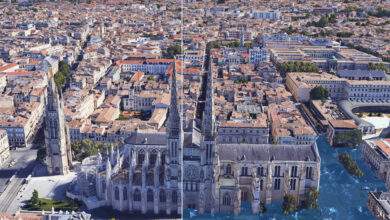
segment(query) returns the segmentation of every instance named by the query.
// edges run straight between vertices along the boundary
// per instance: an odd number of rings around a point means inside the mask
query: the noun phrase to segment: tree
[[[283,31],[290,35],[296,32],[296,31],[292,26],[291,24],[287,29],[286,29]]]
[[[81,161],[87,157],[94,155],[96,155],[99,151],[103,151],[108,147],[104,145],[103,144],[94,142],[88,139],[86,139],[84,140],[72,143],[71,147],[74,160],[79,161]]]
[[[336,14],[332,13],[333,14],[328,15],[328,19],[329,23],[336,23],[337,19],[337,18]]]
[[[336,35],[337,37],[346,38],[350,37],[354,34],[352,32],[348,32],[344,31],[342,32],[337,32]]]
[[[315,100],[324,100],[328,98],[329,97],[329,93],[327,89],[321,86],[317,86],[313,88],[310,92],[310,99]]]
[[[317,66],[313,63],[309,62],[297,61],[289,61],[277,65],[278,70],[282,72],[284,74],[288,72],[317,72],[319,71]]]
[[[240,42],[236,40],[237,41],[234,41],[227,43],[227,46],[230,47],[239,47],[240,46]]]
[[[315,188],[310,188],[308,192],[306,194],[306,199],[307,199],[306,203],[306,207],[312,209],[318,208],[318,203],[319,191]]]
[[[245,42],[244,45],[244,47],[248,48],[248,49],[253,47],[253,43],[251,42]]]
[[[287,215],[288,214],[297,210],[297,201],[296,197],[292,195],[286,194],[284,197],[282,206],[283,212],[283,213]]]
[[[40,203],[38,192],[38,191],[34,189],[33,194],[32,192],[32,197],[30,198],[29,203],[30,207],[34,209],[39,209],[41,204]]]
[[[221,47],[221,42],[219,41],[211,41],[209,42],[208,42],[206,46],[206,50],[215,49],[217,49]]]
[[[43,163],[46,157],[46,149],[43,147],[39,148],[37,151],[37,155],[36,160]]]
[[[64,61],[60,61],[59,64],[58,72],[54,75],[54,80],[58,89],[61,90],[69,80],[70,78],[70,68],[68,64]]]
[[[369,63],[368,65],[368,69],[371,70],[376,70],[383,71],[387,73],[389,72],[389,70],[385,64],[383,63]]]
[[[353,175],[358,177],[362,177],[364,174],[360,168],[359,168],[357,164],[348,153],[340,153],[338,157],[340,162],[342,163],[349,173]]]
[[[320,21],[314,22],[316,21],[309,22],[308,21],[307,26],[312,26],[319,27],[323,28],[327,26],[331,23],[336,23],[337,19],[337,18],[336,14],[332,13],[333,14],[323,16],[318,20]]]
[[[175,44],[170,46],[164,51],[163,52],[163,56],[164,58],[168,58],[172,59],[173,58],[178,54],[182,53],[181,46],[179,44]]]
[[[326,16],[322,16],[324,17],[321,17],[319,21],[315,24],[313,25],[315,26],[320,27],[324,28],[323,27],[327,26],[327,25],[329,22],[328,18]]]
[[[362,132],[358,129],[354,129],[350,131],[337,132],[334,136],[333,145],[336,146],[349,146],[354,147],[358,145],[362,142]]]
[[[253,119],[257,119],[257,114],[255,113],[249,113],[249,114],[252,120]]]

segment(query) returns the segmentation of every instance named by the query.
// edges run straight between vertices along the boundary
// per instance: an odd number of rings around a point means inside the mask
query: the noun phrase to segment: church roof
[[[269,145],[247,144],[218,144],[217,148],[217,152],[220,160],[240,161],[244,160],[248,162],[265,161],[319,161],[319,157],[317,153],[317,149],[315,145],[298,145],[300,146],[292,145]]]
[[[145,133],[136,132],[126,139],[125,138],[125,142],[126,144],[135,145],[166,145],[167,143],[167,135],[165,132]]]

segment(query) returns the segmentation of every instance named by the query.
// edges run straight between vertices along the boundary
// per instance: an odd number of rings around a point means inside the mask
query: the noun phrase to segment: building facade
[[[382,80],[351,80],[324,73],[303,73],[291,72],[287,74],[286,80],[286,84],[296,100],[299,101],[305,102],[310,100],[310,91],[316,86],[321,86],[327,89],[331,98],[335,100],[348,100],[358,102],[390,102],[390,82]]]
[[[389,220],[390,218],[390,193],[388,192],[369,192],[368,197],[368,202],[367,204],[368,208],[372,213],[375,217],[376,219],[381,220]]]
[[[1,166],[8,160],[10,156],[9,145],[7,133],[5,130],[0,129],[0,166]]]
[[[378,139],[376,140],[365,140],[361,145],[361,150],[363,154],[364,159],[369,163],[378,176],[380,178],[387,182],[390,175],[390,140],[388,139]]]

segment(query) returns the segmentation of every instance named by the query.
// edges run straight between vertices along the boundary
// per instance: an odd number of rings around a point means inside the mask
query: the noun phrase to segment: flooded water
[[[185,219],[238,219],[242,220],[269,219],[273,219],[277,220],[284,219],[315,220],[323,219],[324,220],[367,220],[374,219],[366,205],[367,201],[368,191],[381,190],[385,190],[385,185],[383,181],[377,178],[368,165],[365,163],[359,150],[348,148],[340,148],[334,149],[329,146],[324,137],[320,137],[317,142],[321,158],[321,173],[320,186],[319,209],[303,210],[288,215],[284,215],[281,210],[281,203],[277,203],[267,206],[267,213],[256,215],[251,214],[249,207],[244,208],[244,212],[238,216],[224,215],[220,214],[215,216],[205,215],[199,216],[193,211],[190,218],[190,211],[186,210],[185,215]],[[351,176],[339,162],[337,157],[340,152],[348,152],[357,162],[364,173],[363,177],[359,178]]]

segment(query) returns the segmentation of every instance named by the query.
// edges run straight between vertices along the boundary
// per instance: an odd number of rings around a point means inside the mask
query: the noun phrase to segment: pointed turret
[[[111,175],[111,169],[112,171],[111,163],[109,158],[107,158],[106,163],[106,179],[110,179]]]
[[[112,145],[110,145],[110,162],[113,162],[114,160],[114,153]]]
[[[120,160],[120,156],[119,147],[116,147],[116,163],[114,164],[119,164]]]
[[[100,150],[98,150],[97,159],[98,165],[102,165],[101,164],[103,160],[102,156],[100,152]]]

